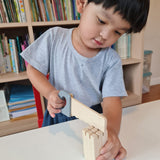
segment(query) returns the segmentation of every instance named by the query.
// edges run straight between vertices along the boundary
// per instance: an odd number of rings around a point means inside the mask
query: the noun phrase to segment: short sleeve
[[[123,76],[123,72],[122,67],[121,60],[120,58],[116,60],[114,60],[111,62],[109,66],[105,73],[104,78],[104,80],[102,86],[102,98],[107,97],[120,97],[127,96],[126,90],[125,88]]]
[[[45,32],[37,39],[22,52],[21,55],[25,60],[26,61],[35,68],[41,72],[45,75],[48,73],[49,67],[49,61],[51,50],[51,43],[53,42],[52,35],[52,30],[50,29]]]

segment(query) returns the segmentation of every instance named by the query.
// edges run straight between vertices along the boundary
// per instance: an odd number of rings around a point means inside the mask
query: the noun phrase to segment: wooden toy
[[[90,126],[82,130],[83,145],[83,149],[85,160],[96,160],[96,157],[100,154],[100,150],[106,142],[107,140],[108,135],[107,130],[107,120],[102,114],[98,113],[82,103],[75,99],[66,92],[64,91],[60,91],[59,94],[60,98],[65,99],[66,101],[66,106],[62,109],[62,113],[68,116],[74,116],[85,122],[89,124]]]

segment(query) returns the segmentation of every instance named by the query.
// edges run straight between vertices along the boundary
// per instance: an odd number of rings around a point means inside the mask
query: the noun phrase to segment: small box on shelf
[[[152,53],[154,53],[150,50],[145,50],[144,53],[144,59],[143,72],[144,73],[150,72],[151,65],[151,61]]]
[[[150,91],[150,82],[152,73],[150,72],[146,72],[148,73],[143,73],[143,84],[142,93],[146,93]]]

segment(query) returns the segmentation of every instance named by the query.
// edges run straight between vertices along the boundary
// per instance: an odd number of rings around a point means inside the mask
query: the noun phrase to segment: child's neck
[[[78,28],[75,28],[72,33],[72,43],[77,52],[81,55],[88,58],[92,58],[92,57],[96,56],[101,49],[89,48],[86,46],[85,45],[80,39],[80,37],[79,33]]]

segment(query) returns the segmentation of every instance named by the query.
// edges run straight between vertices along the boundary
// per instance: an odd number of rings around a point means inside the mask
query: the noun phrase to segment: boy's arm
[[[46,76],[39,71],[35,69],[35,68],[28,64],[27,68],[27,72],[29,79],[34,87],[39,91],[42,96],[43,96],[48,100],[47,109],[48,110],[50,115],[54,118],[55,117],[55,113],[59,113],[61,110],[59,109],[63,107],[64,105],[65,107],[65,101],[59,98],[58,94],[59,92],[55,87],[51,85],[49,81],[48,81]]]
[[[106,97],[105,99],[104,97],[102,104],[103,110],[103,114],[107,119],[107,129],[110,130],[114,131],[117,135],[118,135],[120,128],[121,121],[122,111],[122,106],[121,101],[119,97]]]
[[[96,159],[99,160],[109,159],[122,160],[126,155],[126,151],[121,144],[120,140],[119,140],[118,136],[120,129],[121,120],[122,112],[122,106],[121,101],[119,97],[107,97],[103,99],[102,106],[103,110],[103,114],[107,119],[107,123],[108,139],[106,143],[102,148],[100,152],[101,153],[99,157]]]
[[[49,82],[47,79],[47,77],[39,71],[37,70],[29,64],[27,66],[27,73],[28,77],[32,84],[41,94],[42,95],[47,99],[49,98],[49,94],[53,91],[56,90]]]

